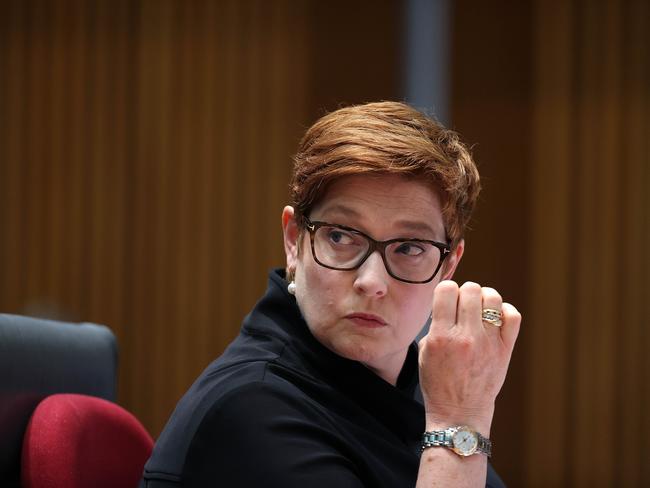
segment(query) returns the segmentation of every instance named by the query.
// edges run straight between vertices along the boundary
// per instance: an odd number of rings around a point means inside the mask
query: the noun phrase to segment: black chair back
[[[42,399],[53,393],[81,393],[115,401],[118,353],[116,339],[108,327],[88,323],[76,324],[12,315],[0,314],[0,485],[10,487],[19,486],[21,449],[24,433],[32,412]]]

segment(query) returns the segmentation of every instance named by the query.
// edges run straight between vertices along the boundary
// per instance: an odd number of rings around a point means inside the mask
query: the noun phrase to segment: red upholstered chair
[[[108,327],[89,323],[77,324],[0,313],[0,487],[5,488],[20,488],[21,456],[23,441],[28,423],[35,409],[43,399],[53,394],[64,393],[75,393],[95,396],[114,401],[116,396],[116,381],[118,362],[118,350],[116,338]]]
[[[23,443],[21,469],[22,486],[26,488],[123,488],[137,488],[146,461],[150,455],[153,445],[152,438],[136,418],[117,404],[95,397],[77,394],[54,394],[44,399],[36,408],[28,424]]]

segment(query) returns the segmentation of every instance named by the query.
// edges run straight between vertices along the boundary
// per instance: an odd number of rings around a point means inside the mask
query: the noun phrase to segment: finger
[[[512,305],[508,303],[503,303],[502,307],[503,317],[503,325],[501,328],[501,335],[504,343],[511,351],[513,347],[519,332],[522,317],[518,310]]]
[[[468,327],[478,331],[477,326],[482,326],[481,318],[482,304],[481,286],[476,283],[470,282],[466,282],[459,288],[458,311],[456,324],[460,327]]]
[[[484,287],[481,289],[482,299],[482,312],[487,309],[495,310],[501,312],[502,310],[502,305],[503,301],[501,296],[494,288],[488,287]],[[499,333],[500,327],[482,319],[485,331],[489,333]]]
[[[431,328],[441,327],[448,328],[452,327],[456,322],[456,315],[458,300],[459,288],[456,282],[449,280],[444,280],[437,285],[434,291],[432,310],[432,321]]]

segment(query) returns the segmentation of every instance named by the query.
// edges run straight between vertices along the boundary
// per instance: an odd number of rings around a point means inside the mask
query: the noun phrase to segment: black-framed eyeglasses
[[[382,241],[377,241],[361,231],[350,227],[319,221],[312,221],[304,216],[305,227],[310,233],[312,255],[318,264],[329,269],[345,271],[358,269],[375,250],[379,252],[389,275],[400,281],[416,284],[428,283],[436,276],[446,258],[451,252],[450,244],[415,238],[399,238]]]

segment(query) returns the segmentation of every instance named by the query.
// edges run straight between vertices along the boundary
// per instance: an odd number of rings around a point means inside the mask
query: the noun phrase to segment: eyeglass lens
[[[370,247],[370,242],[364,235],[333,226],[321,226],[315,231],[314,240],[315,259],[326,266],[342,270],[354,269],[366,255]],[[438,267],[441,257],[441,250],[432,244],[427,242],[403,240],[390,243],[385,248],[385,260],[390,272],[397,278],[409,281],[420,281],[429,280]]]

